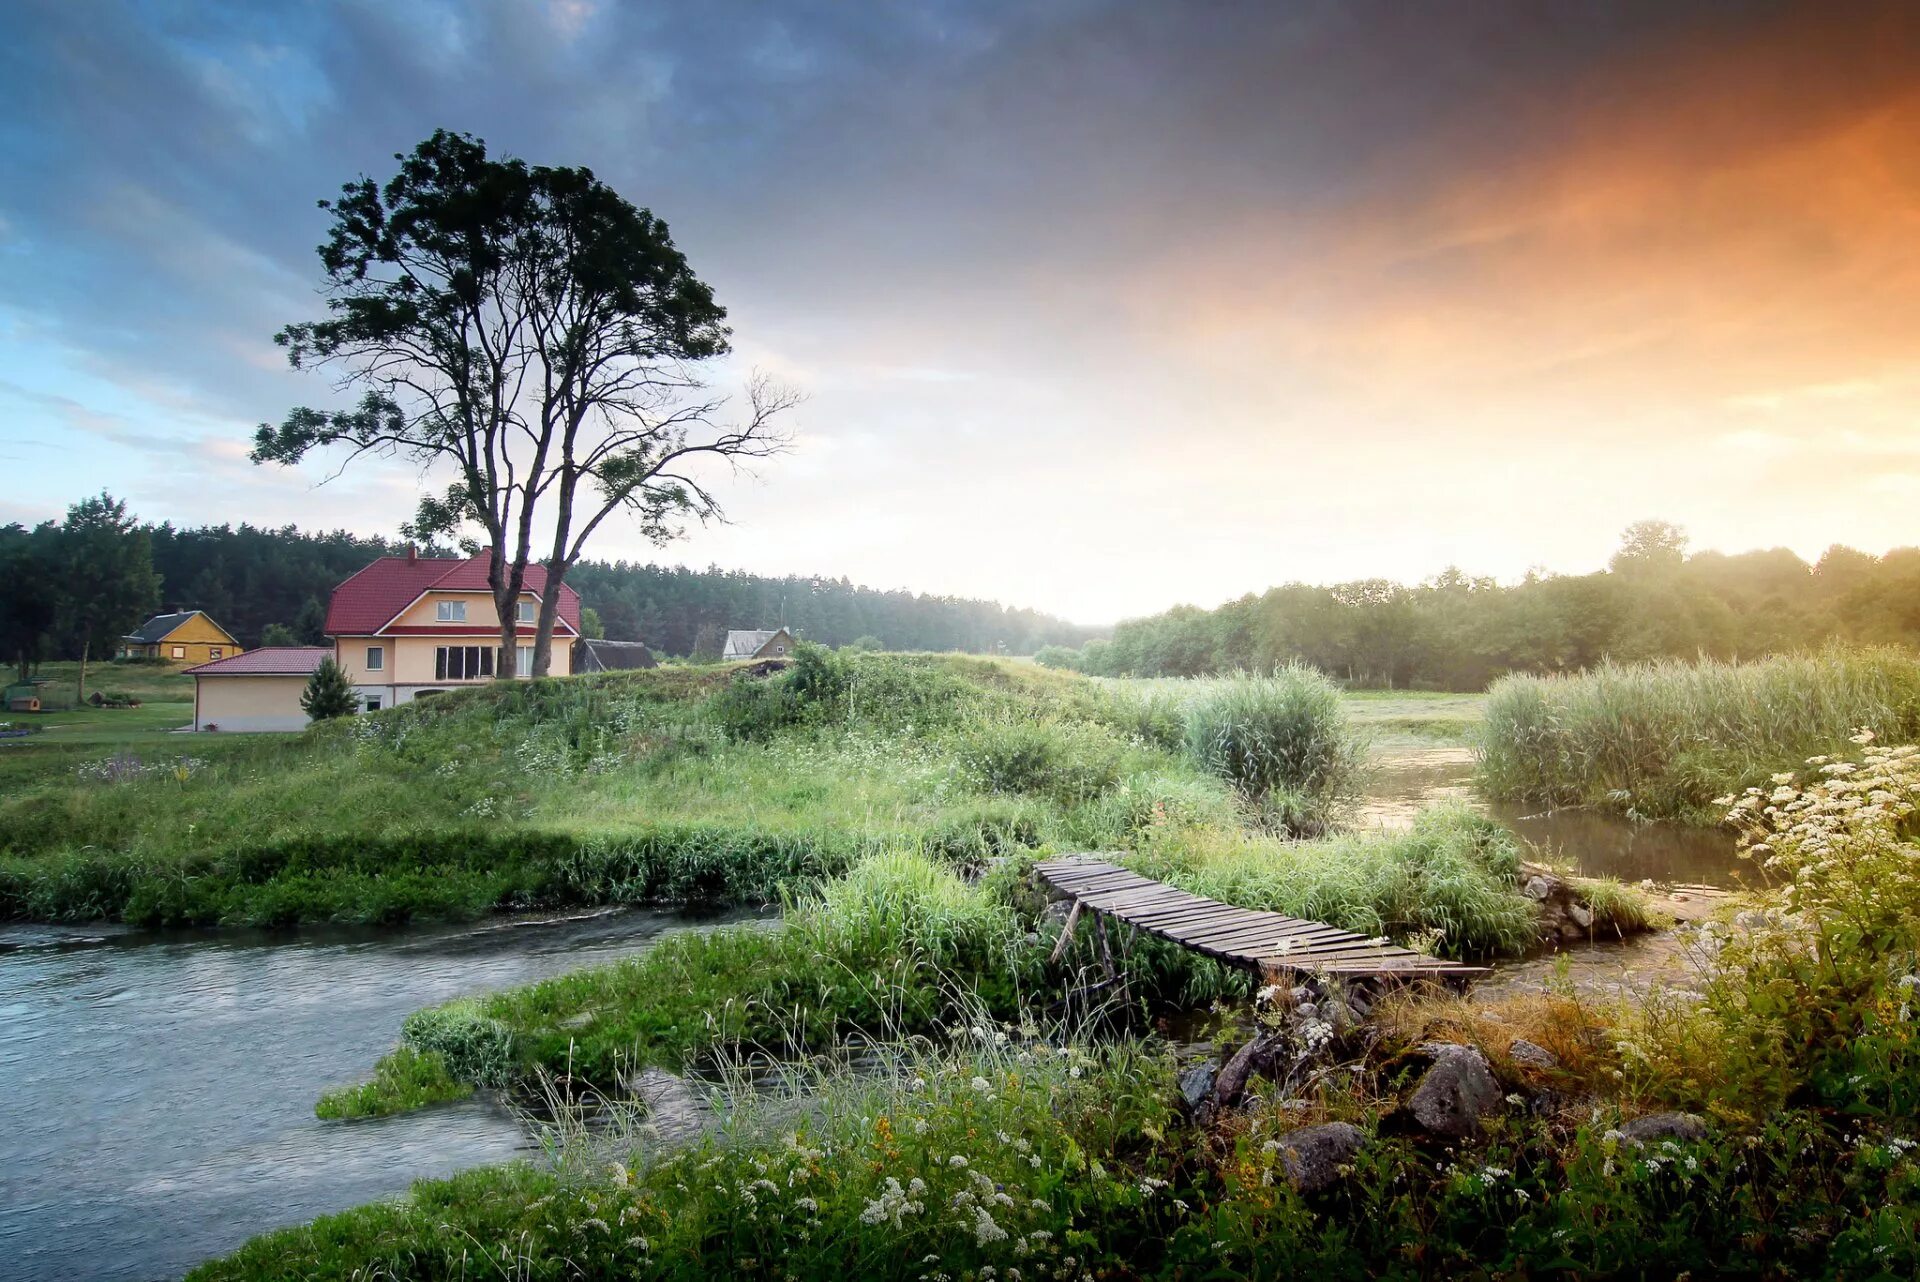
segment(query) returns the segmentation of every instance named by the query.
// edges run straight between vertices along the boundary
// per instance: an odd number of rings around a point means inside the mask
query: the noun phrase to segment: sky
[[[190,3],[12,0],[0,53],[0,522],[41,520],[106,487],[148,519],[397,533],[425,479],[401,461],[259,467],[246,459],[253,428],[298,406],[343,403],[326,377],[289,370],[273,332],[319,314],[321,200],[444,126],[536,163],[585,166],[658,216],[730,313],[735,351],[711,377],[724,393],[764,370],[802,393],[794,450],[718,487],[730,519],[660,549],[609,522],[590,555],[829,577],[1038,607],[1087,624],[1230,598],[1282,582],[1598,569],[1634,519],[1675,520],[1700,548],[1789,547],[1810,559],[1836,541],[1878,553],[1920,537],[1920,4],[1734,3],[990,3],[536,0]]]

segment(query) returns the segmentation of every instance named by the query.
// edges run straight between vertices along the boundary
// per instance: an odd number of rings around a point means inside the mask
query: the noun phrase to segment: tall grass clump
[[[1233,783],[1265,824],[1297,835],[1326,831],[1359,798],[1365,759],[1364,743],[1348,721],[1337,689],[1321,672],[1296,662],[1266,675],[1239,674],[1215,683],[1187,707],[1184,744],[1187,755],[1198,766]]]
[[[1639,817],[1714,822],[1721,816],[1711,799],[1756,784],[1812,755],[1837,751],[1863,726],[1887,738],[1920,736],[1920,658],[1901,650],[1834,648],[1749,662],[1667,660],[1640,664],[1605,663],[1578,675],[1504,677],[1490,690],[1478,753],[1481,788],[1497,798],[1555,805],[1589,805],[1619,810]]]

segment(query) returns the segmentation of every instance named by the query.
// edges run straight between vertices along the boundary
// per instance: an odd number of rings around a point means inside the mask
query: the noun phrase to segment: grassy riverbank
[[[638,1069],[703,1070],[738,1054],[796,1055],[826,1051],[849,1040],[932,1034],[975,1008],[998,1020],[1031,1021],[1101,962],[1083,931],[1057,961],[1050,958],[1061,929],[1026,883],[1029,859],[1018,856],[975,881],[917,852],[892,852],[863,858],[847,875],[797,897],[777,929],[740,928],[670,937],[639,957],[419,1013],[407,1021],[400,1046],[362,1083],[328,1094],[320,1111],[333,1117],[399,1111],[433,1102],[441,1075],[472,1086],[529,1088],[543,1077],[564,1077],[581,1089],[611,1092]],[[1303,843],[1183,829],[1149,835],[1146,849],[1127,861],[1144,872],[1243,906],[1283,910],[1469,959],[1515,954],[1535,940],[1534,907],[1516,888],[1518,851],[1503,829],[1462,809],[1426,814],[1410,834],[1382,833]],[[1252,994],[1252,979],[1177,947],[1124,931],[1114,947],[1126,984],[1108,995],[1161,1010]],[[1639,909],[1629,892],[1622,915]]]
[[[1575,676],[1502,678],[1487,694],[1477,782],[1492,797],[1537,804],[1594,806],[1648,818],[1670,818],[1699,823],[1717,823],[1725,810],[1713,800],[1794,768],[1807,757],[1841,751],[1858,728],[1871,728],[1885,741],[1920,738],[1920,657],[1902,649],[1831,649],[1746,663],[1669,661],[1630,665],[1604,664]]]
[[[797,666],[772,675],[695,667],[499,685],[316,727],[294,737],[203,736],[102,755],[44,754],[16,758],[0,811],[0,918],[271,925],[314,920],[381,922],[577,904],[764,899],[841,874],[868,855],[907,850],[959,865],[1026,850],[1132,848],[1157,829],[1218,833],[1313,831],[1334,822],[1355,797],[1358,750],[1336,692],[1304,670],[1175,705],[1024,664],[945,656],[833,655],[809,649]],[[1237,700],[1193,738],[1188,728],[1220,700]]]
[[[387,921],[559,904],[775,897],[783,885],[835,875],[873,851],[914,847],[964,861],[1052,841],[1109,839],[1160,796],[1230,812],[1229,791],[1160,749],[1133,743],[1111,723],[1111,705],[1087,685],[985,661],[874,656],[837,665],[834,691],[798,689],[794,674],[737,680],[729,669],[679,669],[507,685],[460,693],[274,740],[217,736],[77,761],[61,753],[35,776],[19,767],[0,807],[0,916],[61,920],[112,916],[140,923],[214,922],[267,924],[316,919]]]
[[[626,1126],[559,1127],[547,1158],[419,1184],[412,1196],[266,1235],[195,1278],[677,1278],[751,1276],[799,1278],[1256,1278],[1629,1277],[1896,1278],[1920,1271],[1920,1145],[1911,1132],[1920,1075],[1920,1022],[1911,1013],[1920,913],[1912,799],[1920,796],[1920,752],[1868,750],[1852,770],[1814,772],[1742,811],[1753,841],[1787,886],[1718,940],[1718,955],[1696,1002],[1649,995],[1606,1009],[1554,993],[1493,1006],[1417,996],[1381,1007],[1371,1022],[1342,1028],[1281,997],[1261,1021],[1282,1050],[1253,1090],[1257,1100],[1190,1115],[1171,1086],[1175,1066],[1165,1049],[1040,1022],[1000,1024],[976,1004],[928,1038],[869,1049],[858,1075],[837,1060],[781,1090],[733,1078],[710,1134],[686,1148],[660,1147]],[[1490,1077],[1463,1127],[1422,1112],[1437,1042],[1472,1048]]]

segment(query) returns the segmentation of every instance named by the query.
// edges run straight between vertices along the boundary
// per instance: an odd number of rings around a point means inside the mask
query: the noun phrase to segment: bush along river
[[[171,1278],[265,1230],[404,1192],[413,1180],[520,1155],[533,1141],[508,1109],[482,1098],[389,1119],[328,1123],[314,1118],[313,1103],[325,1088],[355,1079],[394,1042],[408,1013],[461,995],[508,987],[643,949],[666,932],[738,918],[626,909],[558,920],[503,919],[475,925],[397,930],[305,929],[295,932],[151,932],[21,925],[0,927],[0,1275],[12,1281]]]

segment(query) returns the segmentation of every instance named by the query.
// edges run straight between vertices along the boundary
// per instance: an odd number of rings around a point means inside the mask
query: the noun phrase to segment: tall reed
[[[1712,798],[1758,782],[1813,755],[1842,749],[1852,732],[1866,726],[1885,739],[1909,739],[1920,733],[1920,657],[1895,648],[1831,648],[1743,663],[1718,661],[1603,664],[1579,675],[1503,677],[1489,692],[1479,747],[1480,787],[1496,798],[1547,804],[1603,806],[1642,816],[1711,821],[1719,817]]]

